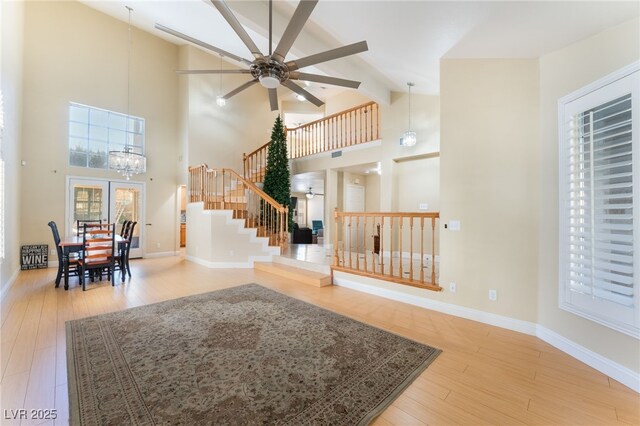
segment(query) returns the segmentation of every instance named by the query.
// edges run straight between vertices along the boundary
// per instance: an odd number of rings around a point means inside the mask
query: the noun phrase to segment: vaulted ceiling
[[[517,1],[338,1],[320,0],[287,58],[298,58],[363,40],[368,41],[369,51],[309,68],[304,71],[362,81],[361,92],[379,102],[388,103],[391,91],[404,91],[408,81],[415,83],[414,93],[439,94],[439,61],[443,58],[535,58],[639,16],[640,2],[592,1],[543,1],[539,2]],[[247,49],[220,14],[208,1],[196,0],[165,1],[147,0],[109,1],[82,1],[87,5],[122,20],[127,21],[126,5],[133,7],[132,21],[134,26],[180,45],[186,42],[153,28],[158,23],[243,57],[251,57]],[[236,1],[227,2],[262,52],[268,51],[268,1]],[[274,1],[273,31],[276,44],[291,17],[298,1]],[[307,89],[322,99],[337,90],[321,90],[321,84],[313,84]]]

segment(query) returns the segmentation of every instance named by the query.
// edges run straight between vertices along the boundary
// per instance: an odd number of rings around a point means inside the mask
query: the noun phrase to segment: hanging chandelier
[[[133,148],[129,144],[129,138],[126,136],[124,148],[120,151],[109,151],[109,156],[108,161],[109,165],[109,169],[117,171],[124,177],[129,180],[131,176],[146,172],[146,157],[142,154],[135,152]],[[131,35],[131,13],[133,10],[130,6],[125,6],[128,11],[128,49],[127,72],[127,129],[129,129],[130,119],[130,82],[131,78],[130,74],[131,62],[131,48],[132,44]]]
[[[400,146],[410,147],[415,145],[417,141],[417,137],[416,132],[411,130],[411,89],[414,85],[414,83],[408,82],[407,84],[409,88],[408,90],[409,92],[409,123],[408,130],[404,132],[400,141]]]

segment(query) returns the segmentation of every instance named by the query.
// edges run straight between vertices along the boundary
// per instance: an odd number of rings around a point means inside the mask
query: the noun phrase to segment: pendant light
[[[417,141],[417,137],[416,132],[411,130],[411,89],[414,85],[414,83],[408,82],[407,85],[410,88],[408,89],[409,95],[409,123],[408,130],[404,132],[400,141],[400,146],[410,147],[415,145]]]
[[[129,144],[129,135],[127,134],[125,138],[125,145],[122,151],[110,151],[108,159],[109,169],[117,171],[128,180],[134,175],[146,172],[146,158],[144,155],[134,152],[133,148]],[[127,109],[126,130],[130,131],[130,92],[131,70],[131,48],[132,44],[131,35],[131,13],[133,10],[130,6],[125,6],[128,11],[128,48],[127,71]]]
[[[221,86],[222,84],[222,67],[223,55],[220,55],[220,63],[219,84],[219,93],[217,97],[216,98],[216,102],[219,107],[222,107],[226,105],[226,100],[222,94]]]
[[[305,195],[307,199],[311,199],[316,195],[312,192],[312,188],[310,186],[309,188]]]

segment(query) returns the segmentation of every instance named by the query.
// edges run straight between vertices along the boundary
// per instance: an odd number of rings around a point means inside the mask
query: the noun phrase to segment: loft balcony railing
[[[365,104],[334,114],[298,127],[286,130],[289,158],[294,159],[321,153],[333,151],[373,141],[379,139],[379,105],[373,101]],[[263,182],[267,162],[268,148],[268,142],[251,153],[244,155],[244,178],[253,182]]]
[[[336,210],[334,214],[334,258],[332,270],[350,273],[436,291],[442,290],[438,283],[439,273],[439,259],[437,251],[439,237],[438,230],[439,213],[401,212],[340,212]]]
[[[205,164],[189,168],[188,202],[204,202],[204,210],[233,210],[233,218],[244,219],[246,227],[257,229],[257,236],[269,238],[269,245],[284,247],[288,241],[288,208],[281,205],[254,184],[230,169],[210,169]]]

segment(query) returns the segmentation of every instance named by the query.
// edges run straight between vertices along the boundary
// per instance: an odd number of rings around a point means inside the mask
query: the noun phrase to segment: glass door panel
[[[132,238],[130,257],[134,258],[138,257],[142,257],[142,232],[144,232],[144,223],[142,223],[142,208],[143,192],[144,188],[142,184],[134,183],[130,183],[110,182],[110,222],[116,222],[116,228],[119,232],[124,221],[133,221],[137,222]]]
[[[65,231],[65,236],[78,235],[77,223],[78,220],[108,220],[109,197],[108,182],[102,181],[75,179],[70,179],[68,200],[69,204],[67,219],[67,225]]]

